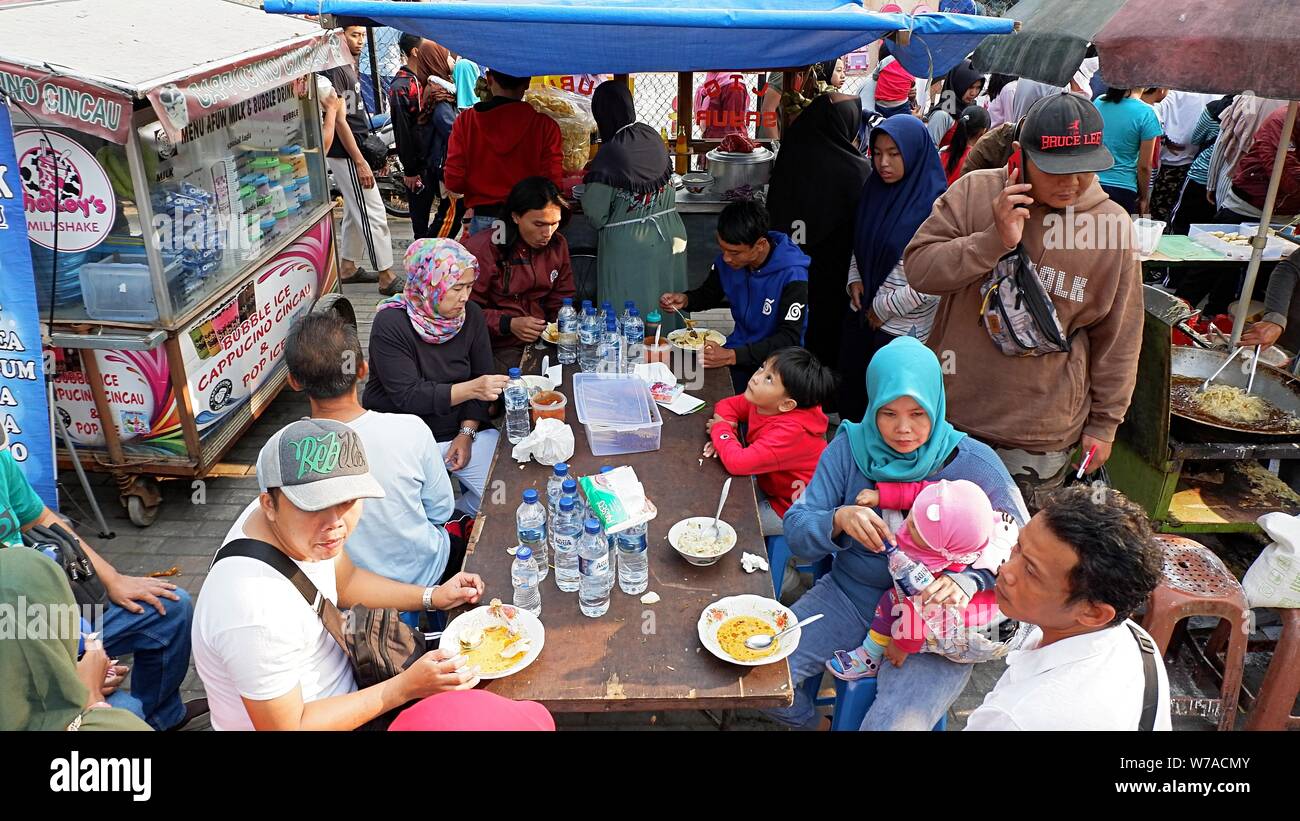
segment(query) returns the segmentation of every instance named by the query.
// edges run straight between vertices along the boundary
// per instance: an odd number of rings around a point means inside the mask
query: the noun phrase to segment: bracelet
[[[434,610],[432,601],[432,597],[437,585],[425,587],[422,596],[422,605],[425,611],[430,611]]]
[[[469,427],[461,427],[458,431],[458,435],[468,435],[472,443],[476,443],[477,434],[477,430]]]

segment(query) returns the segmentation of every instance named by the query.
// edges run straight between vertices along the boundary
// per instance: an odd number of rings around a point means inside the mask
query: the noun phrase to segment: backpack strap
[[[1142,711],[1138,730],[1144,732],[1154,731],[1159,697],[1159,688],[1156,661],[1157,649],[1153,641],[1136,626],[1131,621],[1127,625],[1137,642],[1142,658],[1144,677],[1145,681]]]
[[[227,543],[219,549],[213,560],[213,566],[223,558],[238,556],[259,560],[281,573],[299,592],[330,634],[344,651],[348,653],[348,646],[343,635],[343,617],[336,605],[323,595],[297,564],[285,554],[270,544],[257,539],[241,538]]]

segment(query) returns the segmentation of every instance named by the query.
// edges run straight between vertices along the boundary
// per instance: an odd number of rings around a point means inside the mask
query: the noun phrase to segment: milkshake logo
[[[112,228],[116,214],[116,202],[108,176],[96,160],[83,146],[58,133],[42,134],[41,130],[23,130],[14,135],[19,185],[22,193],[29,238],[44,248],[53,249],[57,222],[59,251],[79,252],[91,249],[104,240]]]

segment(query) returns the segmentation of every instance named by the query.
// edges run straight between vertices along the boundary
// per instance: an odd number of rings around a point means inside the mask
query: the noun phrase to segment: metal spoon
[[[777,638],[791,631],[805,626],[822,618],[825,615],[820,613],[809,617],[803,621],[790,626],[771,636],[765,635],[757,635],[751,636],[745,639],[745,643],[746,647],[752,650],[761,650],[770,647]]]
[[[729,491],[731,485],[732,477],[728,477],[724,483],[716,514],[712,524],[712,532],[714,540],[718,537],[719,533],[718,525],[721,512],[725,504]]]

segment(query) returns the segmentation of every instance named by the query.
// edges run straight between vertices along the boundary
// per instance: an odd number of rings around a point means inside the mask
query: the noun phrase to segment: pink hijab
[[[405,310],[415,330],[423,340],[431,344],[442,344],[453,338],[465,323],[465,312],[450,318],[439,316],[438,309],[439,302],[468,268],[478,274],[478,260],[456,241],[443,238],[422,238],[411,243],[405,253],[404,260],[407,276],[404,292],[381,302],[377,309],[401,308]]]

